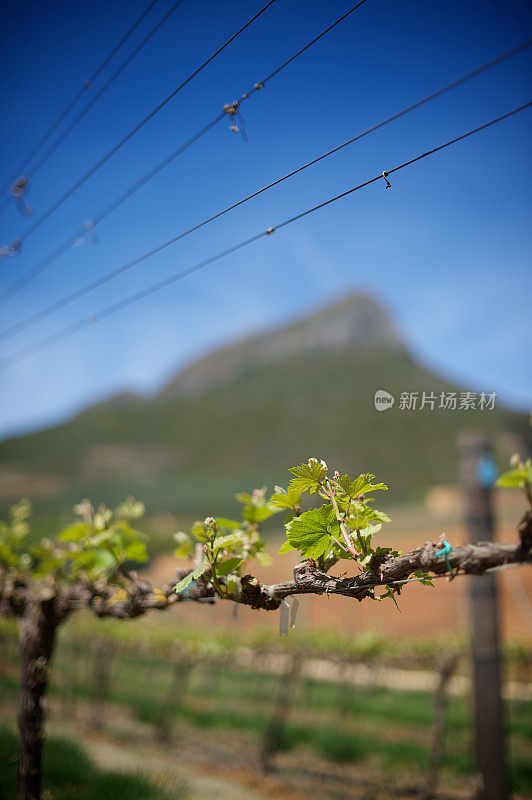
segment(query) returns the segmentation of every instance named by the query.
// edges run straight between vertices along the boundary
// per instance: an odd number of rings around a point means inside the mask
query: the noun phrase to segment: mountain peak
[[[211,387],[231,382],[249,370],[274,362],[305,355],[330,352],[338,354],[344,352],[363,360],[376,355],[403,354],[405,348],[387,313],[374,299],[361,293],[351,293],[286,326],[245,338],[233,344],[221,348],[195,362],[178,374],[163,390],[161,394],[166,399],[174,396],[200,394]]]
[[[290,326],[279,330],[277,334],[284,335],[297,333],[304,341],[304,351],[332,351],[359,350],[362,358],[365,352],[405,350],[388,314],[374,298],[361,293],[350,293],[306,316]]]

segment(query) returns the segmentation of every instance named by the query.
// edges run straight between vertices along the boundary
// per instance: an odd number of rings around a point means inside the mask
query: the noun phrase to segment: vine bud
[[[311,467],[315,464],[319,464],[327,471],[328,468],[326,462],[323,460],[318,459],[314,457],[311,457],[308,461],[308,466]]]

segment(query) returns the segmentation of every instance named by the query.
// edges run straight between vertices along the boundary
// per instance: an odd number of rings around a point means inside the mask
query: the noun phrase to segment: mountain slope
[[[395,501],[418,495],[431,484],[455,480],[455,441],[461,430],[480,427],[493,435],[504,456],[530,435],[526,417],[497,407],[492,411],[401,410],[398,403],[400,392],[439,393],[460,390],[418,365],[409,355],[387,316],[372,300],[355,294],[286,328],[248,338],[196,362],[171,381],[159,395],[146,400],[125,395],[85,411],[62,426],[0,443],[0,491],[4,505],[24,489],[56,515],[81,495],[112,502],[131,491],[146,501],[150,511],[165,509],[180,513],[201,514],[230,510],[233,491],[288,481],[287,467],[315,455],[341,470],[371,471],[390,485]],[[375,390],[385,389],[396,396],[394,408],[380,413],[374,409]]]
[[[369,361],[373,356],[404,355],[405,349],[389,318],[383,310],[372,298],[359,294],[351,294],[339,301],[280,329],[246,338],[234,344],[219,349],[194,363],[176,376],[162,391],[161,399],[198,394],[217,386],[226,385],[249,372],[286,359],[299,359],[310,355],[315,356],[349,353],[361,361]]]

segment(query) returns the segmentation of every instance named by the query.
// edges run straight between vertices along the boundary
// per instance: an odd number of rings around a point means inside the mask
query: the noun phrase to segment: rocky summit
[[[320,309],[287,326],[249,337],[220,349],[196,361],[178,374],[162,391],[161,396],[165,398],[198,394],[212,387],[229,383],[249,371],[271,363],[304,356],[348,353],[361,361],[380,356],[400,355],[405,352],[405,348],[390,318],[379,304],[370,297],[359,293],[352,293],[332,304]]]

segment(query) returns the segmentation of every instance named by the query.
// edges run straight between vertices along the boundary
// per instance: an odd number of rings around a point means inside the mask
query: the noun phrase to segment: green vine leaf
[[[185,590],[192,582],[203,575],[209,566],[209,563],[207,559],[204,559],[199,566],[178,582],[174,587],[174,591],[178,594]]]
[[[290,468],[290,472],[297,477],[290,482],[288,489],[301,494],[307,490],[311,493],[316,492],[320,487],[321,482],[327,477],[327,467],[326,463],[312,457],[307,463]]]
[[[251,502],[252,498],[252,494],[245,492],[239,492],[234,495],[237,501],[245,504]]]
[[[279,512],[280,508],[272,504],[258,505],[250,503],[244,507],[243,514],[244,519],[253,524],[264,521]]]
[[[58,535],[58,540],[66,542],[78,542],[86,537],[90,530],[90,526],[85,523],[79,522],[71,525],[66,528]]]
[[[383,483],[374,484],[375,475],[369,473],[359,475],[353,482],[347,474],[338,479],[338,483],[347,496],[352,498],[356,498],[364,494],[378,490],[388,491],[388,487]]]
[[[532,467],[529,465],[523,465],[523,467],[510,470],[505,472],[497,479],[496,484],[501,487],[516,488],[523,488],[527,482],[532,483]]]
[[[222,549],[228,549],[241,542],[241,536],[236,534],[229,534],[224,536],[220,536],[214,539],[210,549],[214,555]]]
[[[227,529],[227,530],[236,529],[240,528],[242,524],[240,521],[229,519],[222,517],[216,517],[215,522],[217,527]]]
[[[291,546],[299,551],[303,557],[317,559],[331,549],[332,542],[331,533],[337,538],[341,535],[339,524],[336,518],[334,510],[329,504],[325,504],[320,507],[304,512],[299,516],[294,517],[285,527],[288,542]]]
[[[176,545],[174,552],[175,557],[190,558],[194,551],[194,543],[190,536],[184,532],[180,531],[173,533],[173,535]]]
[[[141,563],[148,561],[149,556],[145,542],[139,541],[134,541],[127,545],[124,552],[125,559],[129,561],[133,561]]]
[[[293,485],[298,479],[294,479],[288,486],[287,490],[277,491],[270,497],[270,503],[283,509],[292,509],[300,504],[302,490]],[[275,487],[278,489],[281,487]]]
[[[238,568],[242,562],[242,558],[234,557],[218,563],[216,565],[216,574],[219,576],[225,576],[229,574]]]
[[[295,551],[297,548],[293,546],[290,542],[291,541],[286,540],[278,551],[279,554],[286,554],[284,553]]]
[[[261,566],[267,567],[273,565],[273,560],[271,556],[263,550],[258,550],[255,555],[255,558]]]
[[[363,530],[371,527],[370,534],[376,532],[373,528],[372,522],[378,525],[383,522],[390,522],[390,517],[383,512],[373,509],[368,506],[360,505],[353,513],[349,515],[347,521],[350,527],[354,530]]]
[[[393,587],[388,586],[386,592],[379,596],[375,596],[376,601],[381,601],[385,599],[392,599],[398,611],[401,613],[401,610],[397,601],[396,595],[398,594],[398,590]]]

